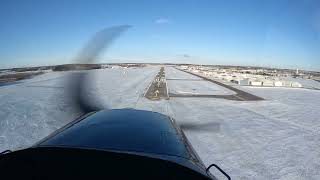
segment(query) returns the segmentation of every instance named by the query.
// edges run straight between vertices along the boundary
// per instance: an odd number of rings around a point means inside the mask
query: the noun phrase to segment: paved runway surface
[[[156,75],[154,79],[149,86],[146,93],[145,92],[145,97],[151,100],[169,99],[168,95],[166,82],[165,77],[164,67],[161,67],[159,73]]]

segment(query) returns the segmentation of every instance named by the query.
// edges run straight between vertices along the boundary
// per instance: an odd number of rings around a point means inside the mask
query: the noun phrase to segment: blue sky
[[[88,1],[74,0],[58,1],[40,0],[36,1],[32,0],[16,1],[0,1],[0,68],[70,63],[88,39],[96,32],[106,27],[127,24],[133,27],[122,36],[99,58],[99,62],[162,62],[185,63],[214,64],[247,65],[316,70],[320,70],[320,1],[316,0],[237,0],[233,1],[223,0],[219,1],[211,0],[158,0],[114,0]]]

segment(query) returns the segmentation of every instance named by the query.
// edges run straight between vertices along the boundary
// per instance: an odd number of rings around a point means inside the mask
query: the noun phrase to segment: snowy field
[[[65,82],[66,78],[70,72],[53,72],[38,76],[32,79],[23,81],[18,84],[0,87],[0,151],[8,149],[20,149],[31,145],[72,120],[81,115],[70,106],[70,102],[65,95]],[[106,108],[113,108],[134,107],[150,82],[159,69],[155,67],[140,69],[110,69],[91,71],[95,78],[96,83],[89,89],[89,94],[93,94],[98,97],[104,102]]]
[[[194,76],[190,74],[184,73],[179,70],[178,70],[173,67],[167,67],[166,70],[166,78],[169,79],[173,79],[190,80],[190,79],[197,80],[203,80],[200,77]]]
[[[309,79],[295,78],[289,77],[285,79],[285,80],[298,82],[301,83],[304,88],[315,89],[320,89],[320,82],[314,81],[316,80]]]
[[[179,94],[184,94],[191,95],[189,94],[196,95],[200,94],[209,95],[229,95],[236,94],[236,93],[230,90],[223,87],[219,86],[207,81],[203,81],[195,80],[197,81],[183,80],[168,80],[167,83],[170,88],[168,89],[170,93]]]
[[[89,89],[89,93],[98,95],[108,108],[121,108],[125,107],[156,111],[172,116],[181,124],[189,140],[206,165],[213,163],[218,164],[234,179],[247,179],[258,180],[263,179],[300,180],[320,180],[320,91],[304,89],[240,87],[244,90],[266,99],[265,101],[253,102],[245,102],[208,98],[170,98],[170,100],[150,101],[143,97],[145,90],[160,68],[154,67],[133,69],[109,69],[92,71],[96,78],[94,86]],[[69,105],[68,99],[63,96],[64,87],[62,82],[69,73],[55,73],[51,72],[19,84],[0,87],[0,151],[8,149],[13,150],[30,146],[56,129],[64,125],[78,116]],[[167,78],[178,79],[199,79],[199,78],[168,67],[166,71]],[[184,81],[186,88],[197,88],[196,81]],[[178,80],[170,80],[168,89],[182,87],[177,84]],[[197,127],[189,130],[190,126]]]
[[[236,94],[236,93],[228,89],[204,80],[200,78],[175,69],[171,67],[167,67],[166,75],[169,93],[180,94],[188,94],[188,95],[192,94],[197,95],[197,94],[212,95],[229,95]]]

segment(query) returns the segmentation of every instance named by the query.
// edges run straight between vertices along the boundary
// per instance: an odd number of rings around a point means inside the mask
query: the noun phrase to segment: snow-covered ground
[[[193,94],[198,95],[196,94],[215,95],[229,95],[236,94],[236,93],[230,90],[220,86],[216,85],[213,84],[207,81],[192,81],[186,80],[188,81],[180,80],[168,80],[167,83],[169,88],[168,89],[170,93],[179,94]]]
[[[96,78],[95,85],[89,89],[89,93],[98,95],[109,108],[121,108],[125,107],[157,111],[174,117],[182,127],[198,127],[194,129],[185,128],[186,135],[206,165],[213,163],[217,164],[230,174],[233,179],[280,179],[284,180],[305,179],[320,180],[320,91],[304,89],[278,88],[263,88],[241,87],[240,88],[266,99],[265,101],[251,102],[245,102],[208,98],[170,98],[170,100],[150,101],[143,97],[144,92],[158,71],[160,67],[150,67],[134,69],[109,69],[92,71]],[[7,149],[15,149],[27,147],[78,116],[69,105],[69,101],[63,96],[64,92],[63,81],[68,73],[55,73],[51,72],[37,77],[19,84],[0,87],[0,151]],[[175,79],[199,79],[199,78],[172,68],[166,68],[166,76]],[[176,88],[178,80],[170,80],[169,88]],[[198,85],[191,81],[185,81],[187,88]]]
[[[190,80],[190,79],[199,80],[203,80],[200,77],[194,76],[190,74],[184,73],[179,70],[176,69],[172,67],[167,67],[166,69],[167,71],[165,72],[167,80],[168,79],[181,79],[181,80],[185,79]]]
[[[255,89],[256,94],[268,99],[269,100],[258,102],[231,102],[226,100],[210,99],[203,100],[199,99],[174,99],[170,102],[174,117],[180,122],[185,122],[196,124],[203,124],[203,131],[186,131],[187,136],[207,165],[214,162],[220,165],[229,172],[236,179],[320,179],[320,173],[318,170],[320,166],[320,119],[319,104],[320,92],[302,92],[298,90],[290,95],[290,92],[282,89],[278,91]],[[300,97],[295,99],[296,96]]]
[[[284,80],[290,81],[297,82],[301,83],[304,88],[315,89],[313,88],[317,89],[320,89],[320,82],[314,81],[316,80],[309,79],[295,78],[289,77]]]
[[[179,94],[193,94],[198,95],[196,94],[215,95],[231,95],[236,93],[224,87],[223,87],[204,80],[198,77],[191,75],[187,74],[184,72],[178,70],[168,66],[166,74],[168,89],[170,93]]]
[[[53,72],[38,76],[32,79],[21,81],[21,83],[0,87],[0,151],[11,149],[13,150],[28,147],[62,126],[81,115],[70,106],[70,100],[65,95],[65,83],[66,77],[72,72],[63,72],[57,73]],[[143,94],[147,86],[154,77],[159,68],[155,67],[140,69],[108,69],[92,71],[95,77],[96,83],[89,88],[89,93],[95,95],[105,103],[107,108],[121,108],[130,106],[134,107],[138,100]]]

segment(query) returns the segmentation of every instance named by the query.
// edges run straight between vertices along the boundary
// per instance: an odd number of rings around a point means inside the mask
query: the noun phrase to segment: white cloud
[[[169,24],[170,22],[170,20],[166,18],[158,18],[160,19],[156,19],[155,22],[157,24]]]

